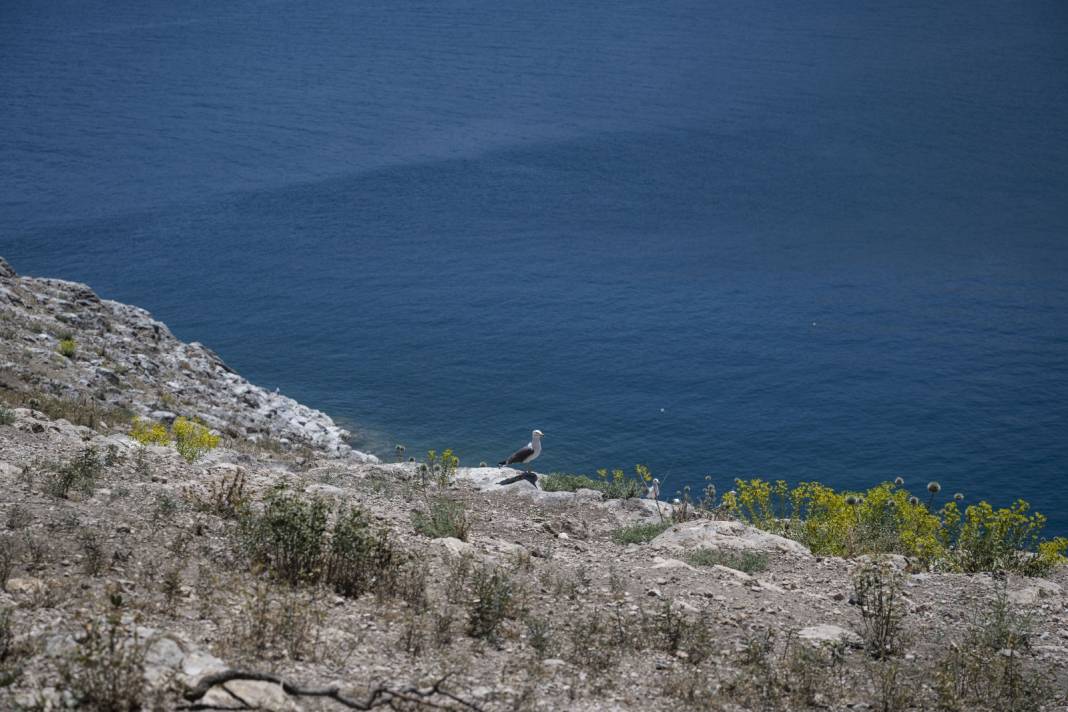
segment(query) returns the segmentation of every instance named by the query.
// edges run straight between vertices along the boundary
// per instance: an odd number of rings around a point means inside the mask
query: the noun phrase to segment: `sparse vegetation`
[[[150,422],[135,417],[131,423],[130,435],[143,445],[167,445],[172,444],[187,462],[194,462],[208,452],[218,446],[221,440],[220,436],[215,435],[202,423],[182,417],[176,418],[169,431],[163,424]]]
[[[434,450],[428,451],[425,465],[421,469],[425,477],[435,482],[439,488],[444,488],[453,482],[460,459],[455,455],[451,449],[446,449],[440,455]]]
[[[951,642],[936,667],[935,677],[939,708],[963,712],[981,706],[998,710],[1038,711],[1056,698],[1063,702],[1064,692],[1055,695],[1053,682],[1049,674],[1025,665],[1025,657],[1029,657],[1033,621],[1011,605],[1004,590],[999,588],[993,601],[974,616],[962,640]]]
[[[645,492],[648,484],[652,479],[645,467],[638,465],[634,476],[628,475],[621,469],[614,469],[610,472],[606,469],[597,470],[597,479],[583,475],[560,473],[552,473],[539,479],[539,484],[546,491],[575,491],[579,489],[590,489],[600,491],[606,499],[627,499],[641,497]]]
[[[768,555],[762,552],[745,551],[737,552],[703,548],[698,548],[690,553],[686,558],[687,562],[695,566],[707,566],[720,565],[748,573],[760,573],[768,568]]]
[[[413,525],[417,532],[431,538],[452,537],[466,542],[470,529],[470,525],[464,504],[446,497],[438,497],[428,500],[427,505],[428,511],[412,513]]]
[[[94,447],[88,446],[79,455],[66,463],[57,466],[46,476],[45,487],[47,494],[59,499],[67,499],[72,489],[87,494],[91,493],[102,470],[102,464],[97,451]]]
[[[622,545],[647,543],[672,526],[671,522],[655,522],[657,523],[639,524],[631,525],[617,529],[612,534],[612,539]]]
[[[73,359],[75,357],[77,350],[77,343],[73,337],[67,337],[60,340],[57,347],[57,352],[61,355],[69,359]]]
[[[505,619],[514,616],[515,583],[506,572],[494,567],[475,568],[472,577],[472,598],[468,607],[468,634],[473,637],[485,639],[492,643],[497,644],[500,625]]]
[[[901,652],[905,643],[902,623],[905,612],[905,604],[902,598],[901,576],[888,563],[876,562],[863,565],[853,577],[854,595],[862,617],[862,636],[867,651],[873,658],[880,659],[895,655]]]
[[[233,519],[245,512],[249,505],[249,498],[245,491],[246,477],[244,470],[240,469],[235,469],[228,474],[223,474],[220,478],[210,481],[207,485],[207,491],[204,495],[194,488],[186,490],[186,499],[199,511],[211,513],[226,519]]]
[[[80,707],[101,712],[131,712],[142,709],[144,699],[144,671],[145,645],[137,634],[136,625],[123,622],[121,608],[116,607],[102,619],[94,619],[85,624],[77,646],[60,665],[60,679]]]
[[[16,419],[14,411],[0,404],[0,426],[12,425]]]

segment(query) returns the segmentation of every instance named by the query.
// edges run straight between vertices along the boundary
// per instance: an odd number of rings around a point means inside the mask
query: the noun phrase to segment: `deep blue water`
[[[673,489],[712,474],[722,491],[734,476],[810,479],[859,488],[901,474],[918,490],[931,478],[971,499],[1026,497],[1051,516],[1054,531],[1068,532],[1068,5],[1062,1],[772,2],[753,0],[640,3],[324,2],[29,2],[6,0],[0,8],[0,250],[21,273],[86,280],[100,295],[145,306],[183,338],[208,343],[242,374],[352,423],[372,451],[454,447],[467,465],[502,458],[538,427],[547,432],[540,469],[582,471],[645,462]]]

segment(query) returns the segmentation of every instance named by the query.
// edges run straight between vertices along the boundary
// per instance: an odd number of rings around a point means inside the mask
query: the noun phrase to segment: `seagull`
[[[498,466],[507,466],[515,463],[526,464],[531,462],[539,456],[542,449],[541,445],[542,431],[536,429],[532,431],[531,441],[525,446],[516,451],[505,460],[500,462]]]

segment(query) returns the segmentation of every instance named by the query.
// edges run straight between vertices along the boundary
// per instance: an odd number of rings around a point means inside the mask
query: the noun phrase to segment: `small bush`
[[[987,501],[967,507],[962,517],[955,501],[948,503],[943,509],[944,527],[942,531],[943,540],[952,553],[954,567],[963,572],[973,572],[1003,570],[1038,576],[1043,575],[1064,561],[1064,554],[1068,546],[1068,539],[1061,537],[1048,541],[1042,541],[1039,536],[1047,519],[1039,513],[1028,515],[1029,504],[1020,499],[1011,508],[995,510]]]
[[[77,343],[73,338],[69,337],[60,340],[57,349],[58,353],[69,359],[73,359],[76,354],[77,348]]]
[[[768,556],[761,552],[744,551],[740,552],[724,551],[706,548],[699,548],[687,555],[687,562],[695,566],[707,566],[720,565],[748,573],[758,573],[766,570],[768,566]]]
[[[615,542],[625,545],[634,543],[639,544],[649,542],[657,536],[667,530],[671,526],[671,522],[656,522],[658,523],[640,524],[632,525],[615,530],[612,534],[612,538]]]
[[[425,467],[425,471],[436,483],[441,489],[446,487],[453,481],[460,460],[451,449],[447,449],[439,456],[435,450],[428,451]]]
[[[558,491],[573,492],[579,489],[588,489],[604,491],[603,481],[593,479],[583,475],[579,475],[559,473],[551,473],[539,479],[539,483],[542,489],[547,492],[554,492]]]
[[[472,578],[472,593],[474,597],[469,604],[468,634],[472,637],[484,639],[497,644],[500,624],[513,613],[514,583],[506,573],[494,568],[483,568],[474,570]]]
[[[1024,663],[1025,654],[1029,651],[1032,628],[1031,618],[1012,608],[1002,587],[997,593],[993,602],[979,611],[971,622],[962,642],[953,641],[936,665],[935,683],[940,709],[965,711],[978,708],[1029,711],[1038,711],[1055,698],[1052,675],[1030,669]]]
[[[244,547],[254,564],[261,566],[279,578],[291,583],[311,582],[321,576],[324,570],[325,537],[327,529],[328,506],[322,499],[301,497],[290,492],[285,484],[280,484],[267,493],[262,514],[250,514],[242,519],[240,530]]]
[[[873,658],[880,659],[900,653],[904,645],[902,625],[905,609],[901,593],[901,577],[890,565],[883,563],[864,564],[854,576],[853,583],[856,600],[861,612],[863,628],[862,635],[867,651]]]
[[[444,497],[438,497],[428,502],[428,512],[415,512],[412,516],[414,528],[419,533],[432,538],[451,537],[466,541],[469,534],[470,524],[467,518],[466,509],[462,502],[454,501]]]
[[[47,478],[45,484],[47,494],[56,498],[63,499],[67,498],[71,490],[77,490],[87,494],[91,493],[98,477],[102,470],[102,465],[95,447],[89,446],[73,459],[55,469]]]
[[[221,437],[212,434],[208,428],[199,422],[189,420],[183,417],[179,417],[175,420],[171,430],[176,449],[186,461],[192,463],[204,454],[218,446]]]
[[[723,508],[754,526],[801,541],[816,554],[846,557],[895,553],[907,556],[929,569],[969,572],[1008,570],[1038,576],[1065,561],[1068,539],[1041,540],[1040,534],[1047,520],[1040,514],[1028,514],[1029,506],[1021,500],[1008,509],[995,509],[985,501],[967,508],[962,514],[954,500],[935,513],[896,483],[884,483],[860,493],[838,492],[819,483],[802,483],[791,490],[782,480],[774,483],[756,479],[735,481],[736,489],[723,496]],[[929,486],[932,498],[941,487]]]
[[[12,535],[0,535],[0,591],[4,591],[8,579],[13,571],[16,564],[20,556],[20,547],[18,542]]]
[[[352,507],[337,517],[330,540],[330,555],[327,570],[327,580],[339,594],[354,597],[370,591],[387,592],[396,589],[399,567],[404,557],[390,543],[388,529],[372,527],[365,512],[357,507]]]
[[[325,616],[320,600],[316,595],[305,595],[294,589],[277,591],[266,581],[257,581],[246,593],[227,631],[226,642],[237,655],[254,660],[262,660],[269,651],[278,651],[290,659],[299,660],[314,657],[319,639],[319,628]]]
[[[14,423],[16,419],[14,412],[0,404],[0,426],[5,425],[10,425]]]
[[[237,469],[230,475],[225,474],[219,479],[208,483],[206,495],[202,495],[191,489],[187,491],[186,498],[198,511],[209,512],[226,519],[236,518],[249,507],[248,497],[245,492],[246,478],[243,470]]]
[[[132,712],[143,708],[143,697],[145,646],[136,633],[136,625],[124,623],[119,609],[108,614],[106,621],[95,620],[85,625],[78,647],[60,664],[60,678],[80,707],[101,712]]]
[[[168,445],[170,442],[170,437],[165,427],[160,423],[153,423],[134,416],[131,425],[130,436],[139,442],[143,445]]]

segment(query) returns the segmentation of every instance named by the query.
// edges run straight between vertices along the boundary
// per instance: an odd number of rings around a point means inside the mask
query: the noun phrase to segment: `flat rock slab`
[[[753,551],[790,554],[803,557],[811,557],[810,551],[799,542],[762,531],[739,522],[731,521],[719,521],[697,520],[672,527],[652,540],[652,546],[659,549],[690,550],[705,548],[716,550]]]
[[[830,644],[844,644],[853,647],[859,647],[863,644],[861,637],[853,631],[831,624],[820,624],[802,629],[798,633],[798,639],[815,645]]]

